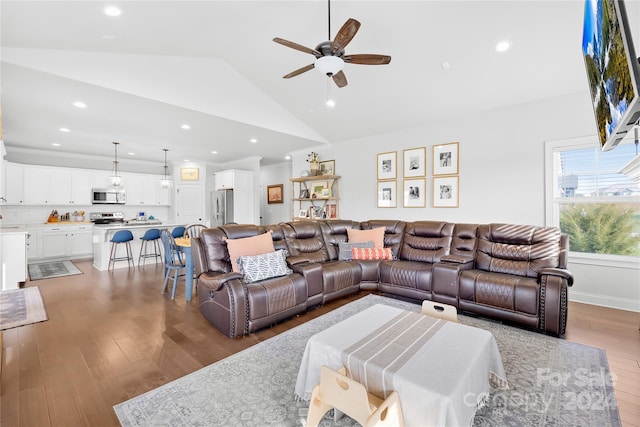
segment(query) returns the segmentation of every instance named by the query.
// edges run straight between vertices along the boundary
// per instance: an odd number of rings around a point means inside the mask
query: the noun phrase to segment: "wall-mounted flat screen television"
[[[632,31],[629,25],[624,3],[620,0],[586,0],[584,18],[582,47],[600,143],[603,151],[611,150],[623,139],[626,134],[640,119],[640,64],[633,45]]]

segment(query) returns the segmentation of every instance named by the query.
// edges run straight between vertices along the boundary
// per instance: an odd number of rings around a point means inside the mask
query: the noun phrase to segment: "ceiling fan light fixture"
[[[315,61],[314,67],[323,74],[328,76],[332,76],[336,74],[342,70],[344,66],[344,61],[340,57],[336,56],[322,56]]]

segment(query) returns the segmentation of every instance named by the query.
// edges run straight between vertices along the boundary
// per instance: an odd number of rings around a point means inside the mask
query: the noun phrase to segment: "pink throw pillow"
[[[235,272],[240,272],[236,261],[239,256],[253,256],[273,252],[275,252],[272,237],[272,231],[268,232],[255,236],[245,238],[233,239],[226,239],[227,248],[232,266],[232,270]]]
[[[352,259],[357,260],[388,260],[393,259],[391,248],[352,248]]]
[[[353,243],[364,243],[369,241],[373,241],[374,248],[384,248],[384,241],[385,227],[380,227],[367,230],[347,229],[348,242]]]

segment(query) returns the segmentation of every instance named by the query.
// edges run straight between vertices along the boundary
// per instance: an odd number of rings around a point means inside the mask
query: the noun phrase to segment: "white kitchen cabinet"
[[[24,193],[25,203],[31,205],[91,205],[91,193],[92,173],[88,171],[63,168],[40,167],[36,166],[29,166],[24,168]]]
[[[18,289],[21,282],[26,282],[27,272],[26,241],[27,232],[23,230],[18,231],[6,232],[0,232],[0,253],[2,256],[2,263],[0,263],[0,275],[2,281],[0,290]]]
[[[41,231],[39,227],[27,228],[27,257],[29,260],[42,258],[41,243]]]
[[[24,204],[24,169],[23,165],[7,162],[5,162],[5,179],[3,184],[4,188],[2,197],[4,197],[4,203],[10,205],[19,205]]]
[[[45,227],[42,231],[42,258],[68,258],[83,257],[92,255],[92,225],[70,226],[62,225],[60,226],[53,226]]]
[[[71,171],[71,198],[70,203],[76,205],[92,205],[92,197],[91,193],[92,187],[93,173],[88,171]]]
[[[234,189],[234,179],[237,171],[233,170],[226,170],[228,171],[215,172],[215,190],[228,189]]]
[[[127,174],[125,187],[127,199],[127,205],[138,206],[168,206],[170,201],[169,196],[169,189],[165,189],[161,187],[160,182],[161,177],[157,175],[131,174]]]
[[[32,205],[38,205],[47,204],[49,189],[50,171],[45,168],[28,166],[24,168],[24,198],[25,204]]]

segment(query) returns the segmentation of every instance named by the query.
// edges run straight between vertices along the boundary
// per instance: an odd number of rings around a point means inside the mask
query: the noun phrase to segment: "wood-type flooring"
[[[243,338],[229,339],[212,327],[199,313],[197,295],[188,304],[184,297],[184,286],[182,281],[174,301],[160,292],[162,285],[162,266],[149,264],[143,268],[117,269],[113,272],[100,272],[93,268],[90,260],[74,261],[85,274],[25,283],[40,288],[49,317],[48,321],[4,331],[2,368],[0,382],[0,423],[3,427],[24,426],[112,426],[120,425],[111,406],[169,382],[361,297],[364,293],[344,298]],[[640,314],[570,302],[567,340],[606,349],[610,367],[615,377],[614,389],[624,427],[640,426]]]

